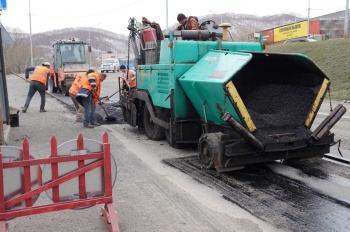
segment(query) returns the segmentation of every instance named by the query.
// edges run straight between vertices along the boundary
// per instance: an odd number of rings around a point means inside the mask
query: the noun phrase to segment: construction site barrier
[[[105,132],[102,137],[102,144],[92,140],[84,139],[80,133],[76,140],[72,140],[59,146],[55,137],[51,137],[51,155],[47,158],[36,159],[29,154],[29,144],[26,137],[22,144],[22,149],[14,147],[0,146],[0,232],[9,232],[9,226],[6,220],[19,217],[38,214],[69,209],[83,208],[100,204],[105,204],[101,209],[100,216],[107,228],[111,232],[119,232],[119,220],[118,215],[114,208],[112,196],[112,189],[116,176],[116,167],[114,159],[111,155],[110,150],[110,145],[108,141],[108,134]],[[54,203],[35,206],[33,205],[40,194],[45,191],[50,197]],[[86,176],[91,176],[94,170],[101,182],[102,183],[95,183],[96,178],[93,178],[94,183],[88,183]],[[76,181],[78,194],[74,194],[70,193],[72,184],[67,183]],[[71,146],[73,142],[76,149],[71,149],[71,153],[61,154],[67,151],[67,145]],[[101,186],[101,190],[91,192],[91,186]],[[67,170],[67,166],[72,166],[73,170]],[[96,148],[91,149],[87,146],[90,144]],[[68,165],[73,163],[76,166]],[[111,172],[115,170],[115,175]],[[43,170],[40,165],[44,166]]]

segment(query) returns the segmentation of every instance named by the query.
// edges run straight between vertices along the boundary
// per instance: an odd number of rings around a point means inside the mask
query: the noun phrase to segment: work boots
[[[83,124],[83,127],[86,128],[94,128],[94,126],[90,124]]]

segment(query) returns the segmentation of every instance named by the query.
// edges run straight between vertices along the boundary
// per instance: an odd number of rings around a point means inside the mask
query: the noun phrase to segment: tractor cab
[[[57,42],[53,45],[54,49],[54,67],[56,72],[58,71],[56,70],[66,64],[85,64],[86,62],[85,47],[86,44],[82,41],[76,41],[73,37],[72,39],[64,41],[59,41]]]
[[[55,92],[58,90],[67,97],[69,94],[69,89],[74,80],[77,73],[85,72],[89,69],[89,64],[87,64],[86,57],[85,49],[86,43],[82,41],[76,41],[74,37],[64,41],[61,40],[56,42],[53,46],[54,58],[53,62],[53,66],[56,77],[49,79],[48,84],[48,88],[49,92]],[[91,52],[91,48],[89,45],[89,52]]]

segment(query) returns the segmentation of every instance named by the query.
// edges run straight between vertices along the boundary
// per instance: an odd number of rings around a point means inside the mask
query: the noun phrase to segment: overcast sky
[[[112,0],[30,0],[31,11],[29,8],[29,0],[7,0],[7,9],[2,11],[0,20],[6,29],[13,28],[18,28],[25,32],[30,32],[29,11],[31,14],[31,25],[33,34],[56,29],[60,29],[74,27],[90,27],[99,28],[126,35],[130,32],[126,29],[129,17],[134,17],[140,22],[143,15],[151,20],[160,23],[163,30],[167,26],[167,14],[169,27],[177,22],[176,18],[178,13],[183,13],[187,16],[191,15],[200,16],[216,13],[216,14],[229,12],[230,13],[251,14],[261,16],[283,13],[295,13],[306,18],[308,14],[309,1],[310,1],[310,18],[334,12],[345,10],[347,0],[246,0],[239,1],[229,0],[216,0],[212,1],[198,0],[131,0],[124,1]],[[168,3],[168,15],[166,10]]]

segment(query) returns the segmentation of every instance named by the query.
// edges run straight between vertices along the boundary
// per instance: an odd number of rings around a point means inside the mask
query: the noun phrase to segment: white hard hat
[[[49,62],[45,62],[41,65],[46,66],[50,66],[50,63]]]
[[[89,73],[94,72],[96,72],[96,69],[94,67],[90,67],[88,70]]]

